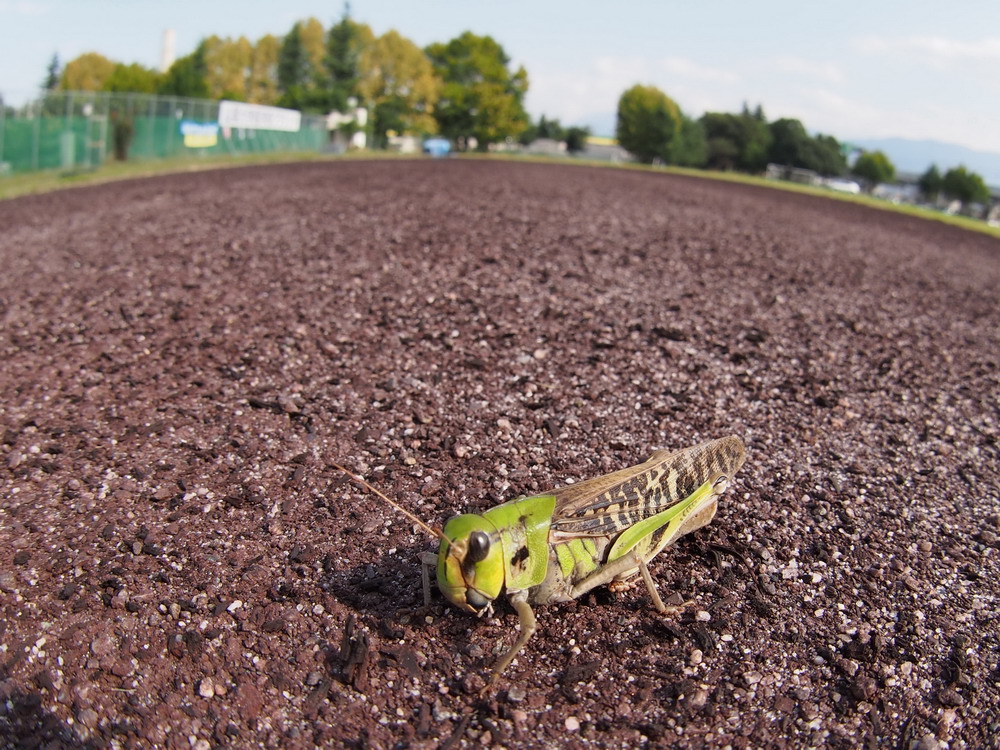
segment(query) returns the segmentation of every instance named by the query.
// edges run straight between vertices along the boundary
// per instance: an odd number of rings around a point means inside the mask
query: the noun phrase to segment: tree
[[[302,40],[301,22],[296,22],[282,40],[278,58],[277,71],[278,88],[281,93],[279,105],[296,108],[302,106],[306,99],[308,89],[312,82],[314,72],[307,52]]]
[[[326,53],[326,33],[321,22],[313,16],[300,23],[300,36],[302,47],[308,60],[310,71],[315,79],[310,83],[321,89],[322,80],[325,76],[324,65]]]
[[[60,89],[72,91],[98,91],[102,89],[106,80],[111,76],[115,66],[114,62],[100,54],[89,51],[68,62],[63,70],[60,82]]]
[[[110,92],[129,92],[151,94],[157,93],[161,78],[159,73],[135,63],[127,65],[118,62],[114,67],[110,75],[104,83],[102,90]]]
[[[809,155],[807,161],[812,169],[825,176],[841,176],[847,172],[847,165],[846,158],[839,142],[832,136],[819,134],[809,142]]]
[[[387,132],[432,133],[438,128],[433,114],[442,86],[427,55],[414,43],[394,30],[390,30],[367,46],[359,56],[359,68],[366,72],[357,85],[357,91],[373,108],[373,136],[377,145],[384,145]]]
[[[276,103],[278,98],[277,77],[278,62],[281,43],[279,39],[273,35],[268,34],[260,38],[252,48],[247,97],[248,101],[256,103],[271,105]]]
[[[592,133],[588,127],[572,126],[565,130],[564,140],[566,144],[566,148],[569,153],[573,154],[581,152],[586,149],[586,141]]]
[[[802,123],[798,119],[782,118],[772,122],[769,126],[772,138],[768,156],[770,161],[782,165],[806,168],[812,168],[807,166],[810,137]]]
[[[853,174],[865,181],[868,187],[869,191],[877,184],[891,181],[895,175],[895,167],[885,154],[881,151],[871,151],[860,154],[852,168]]]
[[[58,88],[60,80],[60,65],[57,53],[53,55],[47,68],[46,76],[43,81],[42,85],[42,89],[47,92],[55,91]]]
[[[523,105],[523,100],[528,88],[527,74],[523,66],[512,72],[508,67],[510,61],[502,46],[488,36],[479,36],[467,31],[446,43],[435,43],[425,49],[443,83],[442,94],[434,113],[441,133],[465,148],[471,138],[475,138],[479,149],[486,150],[489,145],[509,137],[516,137],[528,127],[529,119]]]
[[[811,137],[798,119],[783,118],[770,123],[771,142],[768,153],[769,162],[812,170],[824,175],[842,175],[846,170],[846,163],[837,140],[831,136],[819,135]]]
[[[683,115],[681,125],[677,134],[669,145],[667,157],[668,163],[689,167],[703,167],[708,160],[708,144],[702,124]]]
[[[254,59],[254,47],[247,38],[242,36],[235,40],[212,35],[205,40],[206,83],[209,91],[209,96],[214,99],[226,99],[240,101],[248,101],[252,93],[251,79]]]
[[[932,164],[920,177],[918,183],[919,188],[922,194],[927,200],[936,201],[938,197],[943,191],[943,179],[941,174],[936,165]]]
[[[637,84],[624,92],[618,100],[616,134],[619,144],[643,163],[651,163],[656,159],[667,161],[671,142],[682,128],[682,116],[678,105],[657,87]]]
[[[751,173],[761,172],[766,168],[768,151],[771,143],[771,134],[762,107],[758,104],[752,114],[745,103],[739,119],[742,127],[742,135],[741,152],[739,162],[740,168]]]
[[[943,193],[948,196],[964,203],[988,203],[990,193],[982,177],[976,173],[969,171],[964,165],[948,170],[943,177],[941,187]]]
[[[363,55],[375,42],[374,35],[368,25],[357,23],[350,18],[350,6],[346,4],[340,22],[331,27],[327,35],[326,46],[325,63],[327,94],[329,107],[334,110],[345,112],[348,108],[348,99],[359,96],[359,83],[372,72],[367,66]],[[383,53],[386,45],[392,46],[395,42],[383,42]]]
[[[767,165],[772,136],[760,105],[752,113],[745,104],[742,111],[739,115],[727,113],[706,113],[701,119],[708,142],[708,165],[713,168],[726,170],[735,169],[753,173],[762,171]]]
[[[191,54],[177,59],[168,70],[161,81],[158,94],[197,98],[206,98],[210,95],[207,82],[206,42],[202,41]]]

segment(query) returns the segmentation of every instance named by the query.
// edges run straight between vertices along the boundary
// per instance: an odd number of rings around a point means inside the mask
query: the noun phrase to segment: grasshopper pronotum
[[[519,617],[521,634],[493,668],[495,681],[534,634],[537,625],[531,606],[575,599],[597,587],[640,574],[658,611],[667,611],[658,594],[646,564],[676,539],[709,523],[716,513],[717,500],[745,459],[744,446],[738,437],[729,436],[675,452],[657,451],[644,463],[534,496],[517,498],[479,514],[464,514],[451,518],[442,529],[432,528],[362,479],[337,464],[332,465],[359,481],[441,541],[439,552],[423,555],[425,600],[430,601],[428,567],[436,567],[438,587],[453,605],[480,616],[491,612],[494,601],[504,592]]]

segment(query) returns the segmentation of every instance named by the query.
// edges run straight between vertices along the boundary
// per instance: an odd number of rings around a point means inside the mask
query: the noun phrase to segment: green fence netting
[[[300,130],[293,132],[263,129],[223,128],[218,126],[219,101],[178,97],[94,92],[55,92],[20,108],[0,107],[0,175],[53,169],[69,171],[93,168],[115,158],[136,161],[170,158],[203,158],[211,155],[261,152],[320,151],[328,143],[328,132],[324,116],[303,115]]]

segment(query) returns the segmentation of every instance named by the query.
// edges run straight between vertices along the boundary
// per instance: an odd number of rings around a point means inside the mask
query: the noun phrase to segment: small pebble
[[[215,690],[214,683],[211,677],[206,677],[201,680],[199,684],[198,691],[199,695],[204,698],[209,699],[215,696]]]
[[[564,723],[566,730],[572,732],[578,731],[580,728],[580,723],[578,719],[574,716],[570,716],[566,718]]]
[[[111,636],[105,634],[97,637],[90,643],[90,649],[93,654],[98,657],[103,657],[112,653],[115,648],[115,644]]]
[[[708,700],[709,694],[707,689],[703,688],[698,688],[691,696],[688,700],[688,705],[694,708],[701,708],[705,706]]]
[[[518,703],[524,700],[526,696],[526,689],[519,685],[514,685],[508,689],[507,696],[508,700],[512,703]]]
[[[703,662],[703,652],[699,649],[694,649],[690,654],[689,659],[689,663],[693,666],[697,666]]]
[[[704,610],[701,610],[696,613],[696,620],[700,622],[707,622],[711,620],[711,616],[709,612]]]

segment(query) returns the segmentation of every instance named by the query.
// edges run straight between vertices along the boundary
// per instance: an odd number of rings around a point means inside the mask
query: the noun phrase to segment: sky
[[[799,118],[809,131],[831,134],[842,140],[894,137],[937,140],[1000,154],[1000,3],[995,0],[876,0],[817,3],[798,0],[715,0],[699,3],[688,0],[619,0],[615,3],[580,0],[424,0],[352,0],[351,16],[381,34],[393,28],[420,45],[453,38],[466,30],[495,37],[515,65],[524,65],[531,83],[525,106],[534,118],[542,114],[568,125],[589,125],[596,134],[613,135],[617,97],[635,83],[656,85],[674,99],[685,113],[696,118],[706,111],[737,112],[745,103],[762,105],[767,119]],[[85,51],[96,51],[116,61],[158,67],[164,29],[175,29],[178,56],[189,53],[205,35],[257,38],[268,33],[283,35],[295,21],[315,15],[327,28],[342,15],[343,2],[335,0],[0,0],[0,92],[7,103],[18,105],[35,96],[54,52],[64,64]]]

